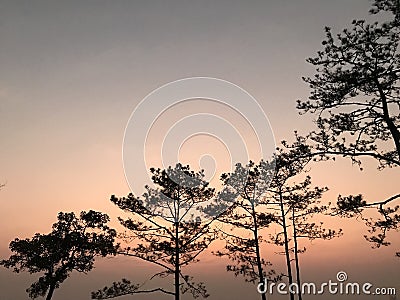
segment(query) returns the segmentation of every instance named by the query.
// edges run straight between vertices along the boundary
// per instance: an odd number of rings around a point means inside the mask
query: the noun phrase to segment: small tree
[[[316,67],[316,74],[312,77],[304,78],[311,88],[311,95],[307,101],[298,101],[297,107],[302,113],[311,112],[317,116],[316,123],[319,129],[311,132],[310,136],[316,143],[316,153],[326,157],[333,156],[350,157],[354,163],[361,164],[362,158],[369,157],[377,160],[380,169],[400,166],[400,55],[399,51],[400,35],[400,0],[375,0],[370,13],[375,14],[382,13],[386,21],[369,24],[363,20],[354,20],[352,29],[345,29],[335,37],[329,27],[325,28],[326,38],[322,43],[323,49],[317,52],[317,56],[306,60]],[[378,246],[389,244],[385,240],[387,231],[397,229],[400,223],[399,206],[386,207],[400,198],[400,194],[396,194],[387,199],[369,202],[361,200],[360,196],[338,197],[338,207],[345,216],[358,215],[366,208],[376,207],[383,218],[377,220],[366,220],[374,236],[366,237]]]
[[[298,295],[298,299],[302,300],[301,287],[301,278],[300,271],[299,254],[306,252],[306,247],[299,249],[299,239],[304,238],[310,240],[320,239],[329,240],[342,235],[342,230],[340,229],[337,231],[324,227],[322,220],[318,223],[313,220],[315,217],[330,213],[330,203],[327,205],[322,205],[320,199],[327,188],[311,187],[311,177],[307,175],[306,179],[299,183],[293,184],[287,189],[283,198],[287,207],[285,214],[286,216],[281,215],[281,219],[287,216],[291,227],[293,244],[291,251],[293,252],[295,264],[296,283],[299,288]]]
[[[227,271],[233,272],[235,276],[242,275],[247,282],[264,284],[266,279],[276,280],[279,278],[274,271],[270,269],[270,263],[264,259],[261,253],[261,247],[263,240],[261,233],[273,220],[272,215],[266,212],[265,208],[268,203],[264,201],[264,197],[274,170],[274,165],[262,160],[258,165],[251,161],[245,166],[238,163],[232,173],[222,174],[221,179],[224,184],[224,189],[217,199],[216,204],[219,207],[225,207],[228,209],[219,215],[218,219],[223,225],[227,225],[227,230],[221,227],[222,238],[226,241],[225,249],[214,253],[218,256],[226,256],[235,263],[227,266]],[[261,300],[266,300],[266,292],[261,293]]]
[[[132,214],[133,218],[124,219],[120,218],[120,222],[127,230],[123,236],[127,241],[133,241],[133,245],[119,249],[118,253],[124,255],[140,259],[161,268],[161,271],[150,278],[174,276],[174,290],[166,289],[160,287],[148,289],[144,289],[142,284],[135,284],[125,278],[119,282],[115,282],[110,286],[92,293],[92,299],[105,299],[132,294],[159,292],[174,296],[175,300],[179,300],[181,293],[190,292],[195,298],[208,296],[204,283],[194,283],[192,277],[183,274],[182,268],[192,263],[199,262],[198,257],[210,244],[216,238],[216,234],[210,230],[211,220],[206,222],[202,221],[200,215],[194,216],[201,211],[202,204],[206,205],[214,196],[214,189],[209,187],[209,183],[204,180],[204,171],[196,172],[190,170],[189,166],[184,166],[177,164],[174,168],[170,167],[164,170],[151,168],[152,180],[159,188],[146,187],[146,191],[140,199],[132,194],[122,198],[111,196],[111,201],[124,211]]]
[[[73,213],[64,213],[60,212],[58,215],[58,222],[53,224],[52,231],[48,234],[41,234],[37,233],[30,239],[25,239],[21,240],[17,238],[9,244],[10,250],[15,253],[9,259],[0,261],[0,265],[13,269],[14,272],[28,271],[30,273],[43,273],[42,276],[27,289],[30,298],[44,297],[47,292],[46,300],[51,300],[55,289],[69,277],[71,272],[75,270],[79,272],[86,273],[92,270],[94,266],[94,261],[96,256],[106,256],[110,254],[115,254],[116,249],[114,245],[114,240],[117,232],[106,225],[110,218],[105,214],[91,210],[81,212],[79,218]]]
[[[310,240],[319,239],[330,239],[341,234],[341,231],[337,232],[333,230],[324,228],[321,223],[317,223],[311,219],[326,213],[330,209],[329,205],[322,205],[320,199],[327,188],[311,187],[311,177],[309,176],[296,184],[295,180],[307,171],[305,169],[312,159],[311,151],[312,149],[305,144],[305,139],[296,134],[296,141],[291,145],[283,141],[283,148],[278,148],[274,159],[275,171],[267,190],[265,196],[271,210],[275,211],[273,218],[274,222],[280,226],[282,231],[270,236],[273,243],[284,247],[283,255],[285,255],[287,270],[287,275],[289,284],[294,283],[294,278],[292,268],[292,261],[295,261],[296,281],[298,286],[301,287],[299,258],[298,254],[305,252],[306,248],[299,249],[299,238],[306,238]],[[298,291],[298,298],[302,299],[301,291]],[[294,294],[290,293],[290,299],[294,299]]]

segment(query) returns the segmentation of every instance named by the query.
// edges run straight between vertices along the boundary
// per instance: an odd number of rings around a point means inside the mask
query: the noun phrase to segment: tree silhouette
[[[400,55],[399,51],[400,33],[400,0],[375,0],[370,13],[375,14],[381,13],[387,20],[370,24],[363,20],[354,20],[352,29],[345,29],[335,37],[329,27],[325,28],[326,38],[322,43],[323,49],[317,52],[317,56],[306,60],[316,67],[316,74],[312,77],[303,78],[311,87],[311,95],[307,101],[298,100],[297,108],[303,113],[310,112],[317,116],[316,123],[319,129],[310,133],[310,137],[316,144],[316,153],[326,158],[337,155],[351,158],[352,162],[360,165],[364,157],[374,158],[378,163],[380,169],[400,166]],[[338,210],[344,216],[360,215],[365,208],[377,208],[382,217],[377,220],[367,220],[372,236],[367,238],[377,246],[389,244],[385,240],[387,231],[398,228],[400,221],[398,206],[386,207],[400,198],[400,193],[387,199],[370,202],[365,201],[358,196],[338,197]]]
[[[275,172],[269,188],[268,194],[271,204],[278,204],[278,213],[275,220],[276,223],[281,226],[282,232],[279,233],[272,239],[275,244],[285,247],[283,252],[286,260],[287,274],[289,285],[293,283],[293,278],[290,253],[291,252],[289,230],[290,225],[287,220],[287,216],[288,212],[286,206],[287,197],[291,195],[291,188],[288,183],[291,178],[301,172],[307,163],[311,160],[311,156],[307,155],[310,153],[310,148],[305,145],[299,136],[296,135],[296,142],[292,147],[284,141],[283,142],[284,149],[282,148],[277,148],[277,152],[275,156]],[[290,292],[290,299],[294,300],[294,294]],[[288,148],[293,148],[290,150],[285,152],[284,148]]]
[[[274,171],[274,165],[263,160],[256,164],[251,161],[245,166],[239,163],[235,165],[235,170],[231,173],[225,173],[220,177],[224,184],[224,188],[220,195],[216,200],[216,205],[219,206],[227,207],[227,210],[220,214],[218,220],[228,226],[228,230],[221,227],[222,237],[225,241],[225,249],[214,252],[218,257],[226,256],[235,263],[227,266],[227,271],[234,272],[235,276],[242,275],[247,282],[264,284],[264,279],[276,280],[280,277],[275,275],[275,271],[270,269],[270,263],[263,259],[261,252],[261,246],[263,239],[260,232],[267,227],[273,220],[273,216],[265,211],[265,207],[267,204],[264,200],[264,194],[266,193],[270,179]],[[266,300],[266,293],[261,293],[261,299]]]
[[[209,228],[213,220],[207,221],[201,220],[200,209],[202,204],[206,205],[214,196],[215,192],[204,179],[204,171],[197,172],[191,171],[189,166],[184,166],[177,164],[174,168],[170,167],[164,170],[151,168],[152,180],[158,187],[154,188],[146,186],[146,192],[139,198],[131,194],[124,198],[111,197],[111,201],[124,211],[132,214],[133,218],[123,219],[119,217],[120,223],[128,230],[124,235],[125,239],[133,241],[137,244],[121,248],[117,253],[140,259],[161,268],[161,271],[149,278],[174,276],[174,291],[160,287],[147,289],[143,288],[143,284],[135,284],[125,278],[119,282],[115,282],[110,286],[92,293],[92,299],[106,299],[131,294],[159,292],[174,296],[174,299],[179,300],[182,293],[190,292],[195,298],[208,296],[204,283],[195,283],[192,277],[183,274],[182,268],[188,265],[199,261],[198,257],[210,244],[216,238],[216,234]]]
[[[311,148],[305,143],[305,139],[295,133],[295,143],[290,144],[285,141],[282,142],[282,147],[277,148],[274,160],[274,173],[264,197],[269,206],[269,210],[274,212],[272,219],[283,230],[270,236],[272,243],[284,247],[284,251],[280,252],[285,256],[287,270],[287,274],[289,285],[293,283],[294,279],[292,267],[292,261],[295,261],[296,280],[297,286],[301,287],[300,272],[299,253],[305,252],[307,248],[299,249],[299,238],[306,238],[310,240],[319,239],[330,239],[338,235],[340,235],[341,231],[337,232],[333,230],[324,228],[322,223],[317,224],[313,219],[318,215],[324,214],[331,210],[329,205],[322,205],[320,199],[327,188],[311,187],[311,177],[307,176],[299,182],[294,181],[304,175],[306,166],[312,161]],[[302,299],[300,291],[298,291],[298,298]],[[294,294],[290,293],[290,299],[294,299]]]
[[[69,277],[71,272],[75,270],[79,272],[86,273],[92,270],[94,266],[94,261],[96,256],[106,256],[110,254],[115,254],[116,248],[113,244],[117,233],[106,225],[110,218],[105,214],[91,210],[87,212],[83,211],[78,217],[73,213],[64,213],[60,212],[58,215],[58,222],[53,224],[51,233],[43,234],[36,233],[31,239],[27,238],[22,240],[17,238],[11,242],[9,248],[16,254],[11,255],[9,259],[0,261],[0,265],[11,269],[15,272],[27,271],[30,273],[43,273],[43,275],[26,290],[30,297],[35,298],[47,295],[45,300],[51,300],[55,289]]]
[[[278,205],[278,212],[274,217],[275,222],[280,225],[282,231],[270,237],[275,244],[285,247],[283,253],[286,258],[289,284],[293,282],[291,263],[294,259],[295,265],[296,282],[299,289],[297,292],[299,300],[303,299],[300,288],[301,286],[299,254],[305,252],[306,248],[299,249],[299,239],[306,238],[309,240],[322,239],[330,239],[341,235],[341,230],[337,231],[330,229],[324,228],[323,222],[317,223],[314,220],[318,215],[329,214],[330,210],[330,203],[326,205],[322,205],[320,200],[327,187],[312,187],[311,182],[311,178],[308,174],[304,179],[299,182],[295,182],[295,179],[305,173],[305,168],[312,158],[307,155],[311,149],[303,146],[303,140],[297,136],[297,141],[292,145],[288,145],[285,141],[283,144],[286,148],[279,148],[275,160],[276,169],[275,174],[270,184],[268,195],[271,198],[269,203]],[[295,296],[291,294],[291,300]]]
[[[234,172],[221,175],[225,187],[215,200],[218,206],[225,202],[226,211],[219,216],[218,220],[229,227],[221,227],[222,236],[226,242],[225,249],[215,252],[219,256],[228,256],[235,264],[227,266],[227,270],[234,272],[235,276],[242,275],[249,282],[259,282],[262,287],[266,279],[279,280],[283,275],[278,275],[272,270],[266,271],[271,266],[262,258],[261,247],[265,241],[261,235],[261,231],[270,226],[271,223],[277,223],[283,230],[276,235],[270,235],[274,244],[285,247],[283,253],[286,259],[288,283],[294,283],[292,272],[292,260],[296,265],[296,280],[300,287],[300,267],[298,254],[306,251],[298,247],[300,238],[317,239],[330,239],[342,233],[333,230],[324,228],[322,224],[318,224],[312,220],[316,215],[328,213],[330,205],[321,205],[320,199],[327,188],[311,187],[311,180],[309,176],[299,183],[294,182],[295,178],[306,172],[305,168],[312,159],[311,148],[305,144],[305,139],[296,134],[296,141],[292,144],[282,141],[282,147],[278,149],[270,162],[262,160],[258,165],[251,161],[245,166],[237,163]],[[265,286],[261,294],[261,299],[266,299]],[[290,299],[294,299],[294,294],[290,294]]]
[[[314,189],[310,189],[311,179],[308,175],[305,180],[299,184],[293,185],[292,195],[288,197],[288,205],[291,212],[290,217],[293,235],[293,249],[296,273],[296,281],[299,288],[298,295],[298,299],[301,300],[302,296],[300,288],[301,284],[300,266],[299,259],[299,254],[307,251],[304,246],[301,250],[299,247],[299,239],[304,238],[311,240],[320,239],[329,240],[342,235],[342,229],[336,230],[323,227],[323,222],[317,223],[312,220],[316,215],[329,214],[330,210],[330,205],[321,205],[320,197],[326,189],[324,188],[314,187]]]

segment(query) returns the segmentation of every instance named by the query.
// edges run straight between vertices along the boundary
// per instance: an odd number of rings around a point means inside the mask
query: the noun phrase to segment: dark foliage
[[[166,170],[156,169],[151,169],[152,179],[158,188],[146,187],[146,192],[139,198],[130,193],[127,197],[118,198],[112,195],[111,201],[124,211],[132,214],[132,218],[124,219],[120,218],[120,223],[128,230],[120,236],[131,245],[119,249],[119,254],[137,258],[158,266],[161,270],[150,278],[167,278],[173,275],[174,289],[164,288],[153,288],[147,289],[141,284],[133,284],[126,279],[92,293],[92,299],[105,299],[117,297],[129,294],[134,294],[150,292],[160,292],[174,296],[175,299],[179,299],[180,295],[189,292],[194,297],[209,297],[204,284],[194,282],[192,277],[182,273],[182,268],[188,265],[199,261],[198,257],[210,244],[216,238],[216,234],[209,228],[213,220],[208,221],[202,220],[198,213],[202,203],[208,203],[214,196],[214,191],[204,179],[204,171],[196,172],[190,170],[189,166],[184,166],[177,164],[174,169],[170,167]]]
[[[273,220],[272,214],[266,213],[264,197],[274,171],[274,165],[265,161],[256,164],[251,161],[245,166],[238,163],[232,173],[222,174],[221,179],[224,184],[224,188],[217,199],[217,206],[227,207],[226,211],[219,216],[218,220],[224,225],[220,230],[222,239],[225,241],[225,249],[214,252],[218,257],[226,256],[234,263],[227,266],[227,271],[233,272],[235,276],[243,276],[245,281],[253,283],[263,283],[265,279],[276,281],[280,276],[275,274],[275,271],[271,269],[271,264],[262,257],[261,250],[261,246],[264,240],[261,234],[262,230],[268,227]],[[266,299],[265,292],[260,298]]]
[[[11,255],[9,259],[0,261],[0,265],[11,269],[15,272],[27,271],[30,273],[42,273],[38,280],[31,285],[27,290],[29,297],[34,298],[47,295],[46,299],[51,299],[54,290],[69,277],[71,272],[75,270],[79,272],[86,273],[93,269],[94,261],[96,256],[105,256],[116,253],[116,248],[113,244],[117,233],[106,225],[110,218],[105,214],[91,210],[87,212],[81,212],[78,218],[74,213],[58,213],[58,223],[53,224],[52,231],[47,234],[35,234],[33,238],[21,239],[17,238],[11,242],[9,248],[15,254]]]
[[[322,159],[337,156],[349,157],[355,163],[361,166],[362,158],[369,157],[376,160],[380,169],[400,166],[400,54],[399,50],[400,34],[400,0],[375,0],[370,14],[380,14],[387,21],[368,23],[363,20],[353,20],[351,29],[345,29],[335,36],[329,27],[325,28],[326,38],[322,43],[323,49],[317,52],[317,56],[306,60],[317,68],[315,75],[304,79],[311,89],[311,94],[308,101],[298,100],[297,108],[303,113],[309,112],[315,114],[318,129],[310,133],[310,139],[315,142],[315,154],[319,154]],[[343,216],[360,216],[365,208],[375,208],[381,216],[380,220],[365,219],[372,235],[365,237],[376,246],[390,244],[385,240],[388,231],[399,229],[399,206],[386,207],[400,198],[400,193],[385,200],[371,201],[364,201],[360,195],[339,197],[337,213]]]

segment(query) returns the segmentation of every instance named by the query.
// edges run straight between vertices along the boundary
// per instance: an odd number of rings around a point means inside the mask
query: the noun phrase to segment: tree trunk
[[[176,222],[175,225],[175,279],[174,277],[175,285],[175,300],[179,300],[180,298],[180,275],[179,256],[180,258],[179,251],[180,251],[179,246],[179,222]]]
[[[386,123],[391,134],[396,148],[398,161],[399,159],[400,161],[400,133],[398,129],[394,123],[390,115],[389,108],[387,103],[387,99],[385,94],[378,79],[376,78],[375,77],[375,82],[377,86],[380,97],[382,102],[383,114],[383,118]]]
[[[55,289],[55,285],[56,287],[55,283],[52,283],[49,288],[49,291],[46,297],[46,300],[51,300],[52,297]]]
[[[286,218],[282,196],[282,194],[280,194],[280,206],[282,218],[283,231],[284,235],[284,243],[286,260],[288,276],[289,285],[293,283],[292,273],[290,257],[289,248],[288,234],[287,231]],[[290,297],[290,300],[294,300],[294,295],[293,293],[289,293]]]
[[[254,206],[254,204],[252,204],[252,210],[254,226],[254,234],[256,253],[257,265],[259,276],[259,282],[263,284],[265,284],[264,281],[263,268],[262,268],[260,251],[258,237],[258,230],[256,214]],[[262,300],[266,300],[266,293],[261,293],[261,298]],[[263,287],[266,288],[268,287]]]
[[[293,207],[292,212],[292,218],[293,232],[294,246],[295,260],[296,276],[296,280],[298,288],[298,300],[302,300],[301,282],[300,275],[299,259],[298,254],[297,232],[296,226],[295,215],[295,211]]]

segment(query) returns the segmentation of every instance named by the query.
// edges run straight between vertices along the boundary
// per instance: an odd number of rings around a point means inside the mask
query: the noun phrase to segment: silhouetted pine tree
[[[173,296],[175,300],[180,300],[180,295],[189,292],[195,297],[208,297],[204,283],[194,283],[192,277],[183,274],[183,268],[188,265],[199,261],[198,257],[210,244],[216,238],[216,234],[209,228],[212,221],[202,221],[200,215],[200,208],[214,197],[215,192],[204,179],[204,171],[196,172],[190,170],[189,166],[184,166],[177,164],[174,168],[170,167],[164,170],[151,168],[152,180],[157,188],[146,186],[146,191],[140,198],[130,194],[126,197],[119,198],[112,196],[111,201],[124,211],[132,214],[132,218],[125,219],[119,218],[120,222],[127,230],[124,236],[133,240],[133,245],[120,249],[117,253],[139,259],[157,266],[162,270],[150,278],[160,277],[167,278],[172,275],[174,290],[162,287],[146,288],[141,284],[136,284],[127,279],[114,283],[110,286],[91,294],[93,299],[106,299],[131,294],[161,292]]]
[[[226,207],[225,212],[219,215],[218,221],[224,225],[220,229],[221,237],[225,242],[225,249],[214,252],[219,256],[227,256],[234,264],[228,265],[226,270],[234,273],[237,276],[242,275],[247,282],[264,284],[264,279],[275,280],[280,279],[271,268],[269,262],[264,259],[261,250],[261,245],[263,241],[261,233],[263,229],[267,228],[273,220],[273,216],[266,212],[266,204],[264,196],[266,192],[271,178],[274,172],[274,168],[273,164],[263,161],[257,164],[251,161],[246,165],[236,164],[234,172],[224,174],[220,177],[224,184],[224,188],[216,200],[216,207]],[[261,299],[266,300],[266,294],[261,292]]]
[[[311,87],[311,95],[307,101],[298,101],[297,108],[303,113],[309,112],[316,115],[317,130],[310,132],[310,138],[315,142],[316,154],[320,154],[325,158],[337,156],[350,157],[354,163],[361,164],[363,158],[367,157],[375,159],[379,164],[380,169],[400,166],[400,55],[399,51],[400,33],[400,0],[375,0],[370,14],[381,14],[385,20],[368,24],[365,20],[353,20],[351,29],[345,29],[335,36],[329,27],[325,27],[326,39],[322,41],[323,49],[317,52],[317,56],[306,60],[316,67],[316,74],[312,77],[303,78]],[[364,201],[361,195],[338,197],[338,212],[343,216],[360,216],[365,208],[376,208],[381,215],[381,219],[365,219],[372,235],[365,237],[377,247],[390,244],[386,239],[387,231],[398,229],[400,223],[399,206],[386,207],[400,198],[400,193],[386,199],[370,202]]]
[[[81,212],[79,218],[73,213],[63,213],[61,211],[58,215],[58,222],[53,224],[52,231],[47,234],[36,234],[30,239],[16,239],[10,243],[10,249],[13,253],[9,259],[0,261],[0,265],[13,269],[14,272],[28,271],[30,273],[44,273],[27,290],[29,297],[34,298],[46,296],[46,300],[50,300],[54,292],[70,275],[74,270],[79,272],[86,273],[93,269],[94,261],[96,256],[100,256],[115,255],[117,246],[114,245],[114,240],[116,236],[116,231],[106,226],[109,219],[108,215],[90,210],[87,212]]]

